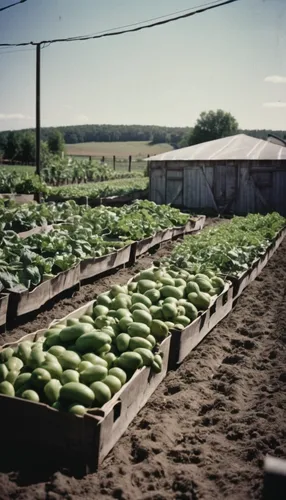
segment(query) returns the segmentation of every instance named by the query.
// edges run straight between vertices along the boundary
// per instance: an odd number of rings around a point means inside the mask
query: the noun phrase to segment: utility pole
[[[36,174],[40,176],[40,153],[41,131],[41,122],[40,103],[41,105],[40,98],[40,91],[41,69],[41,45],[39,42],[36,46]]]

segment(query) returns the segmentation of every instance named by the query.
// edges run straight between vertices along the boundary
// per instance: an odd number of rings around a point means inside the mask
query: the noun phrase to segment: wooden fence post
[[[116,157],[114,154],[113,159],[113,168],[115,172],[116,169]]]
[[[102,156],[101,162],[104,164],[105,162],[105,156]]]
[[[129,157],[128,170],[130,172],[131,172],[132,158],[131,154]]]

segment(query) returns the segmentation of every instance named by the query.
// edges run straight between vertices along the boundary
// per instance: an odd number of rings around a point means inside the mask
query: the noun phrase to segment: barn
[[[214,211],[218,213],[230,213],[243,214],[251,212],[266,213],[272,211],[277,211],[286,216],[286,147],[243,134],[232,136],[168,152],[148,158],[149,164],[150,190],[150,199],[159,204],[165,203],[198,211]]]

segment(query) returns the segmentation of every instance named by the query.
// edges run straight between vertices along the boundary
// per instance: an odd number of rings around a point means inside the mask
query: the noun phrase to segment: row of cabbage
[[[60,205],[50,204],[43,204],[38,206],[28,205],[19,209],[12,208],[10,213],[4,208],[0,216],[5,229],[10,223],[13,227],[19,223],[21,228],[28,228],[34,223],[56,223],[52,230],[32,235],[24,239],[19,237],[14,231],[4,229],[0,234],[0,290],[13,289],[18,292],[34,288],[42,282],[74,266],[82,260],[99,257],[109,254],[132,242],[146,238],[163,229],[185,225],[189,219],[189,215],[183,213],[166,205],[160,205],[147,201],[136,201],[131,205],[115,208],[100,206],[96,208],[80,207],[73,202],[67,202]]]
[[[277,233],[285,224],[285,220],[276,213],[265,216],[249,216],[245,218],[235,218],[230,222],[203,231],[197,235],[185,238],[184,242],[177,245],[169,260],[155,262],[152,268],[142,271],[124,286],[115,285],[107,292],[99,295],[81,317],[64,320],[54,324],[35,341],[24,340],[14,347],[9,347],[0,352],[0,393],[47,404],[61,411],[66,411],[82,416],[90,408],[103,406],[128,382],[136,370],[146,365],[156,372],[160,372],[162,365],[160,345],[173,330],[183,330],[208,308],[225,287],[225,281],[220,274],[227,272],[234,275],[242,271],[264,252]],[[205,248],[213,246],[213,253]]]

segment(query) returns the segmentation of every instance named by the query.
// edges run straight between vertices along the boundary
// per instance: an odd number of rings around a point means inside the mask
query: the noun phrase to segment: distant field
[[[83,155],[86,156],[93,156],[100,157],[104,156],[108,158],[115,156],[119,159],[127,159],[130,154],[135,159],[143,159],[149,154],[149,156],[163,153],[172,150],[172,147],[168,144],[161,144],[151,145],[147,142],[135,142],[95,142],[74,144],[66,145],[66,150],[67,154],[77,156]]]

